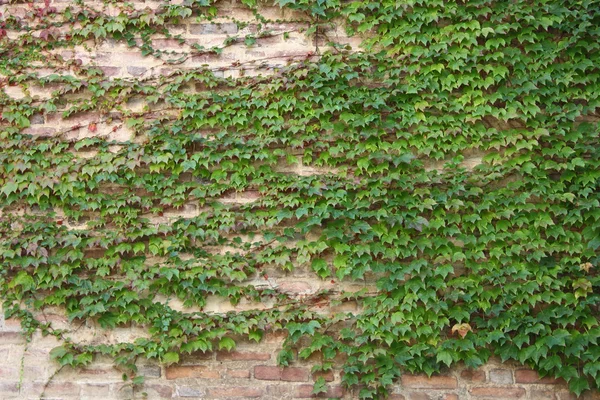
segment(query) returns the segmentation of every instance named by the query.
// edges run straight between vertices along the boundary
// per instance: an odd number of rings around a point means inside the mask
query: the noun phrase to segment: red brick
[[[584,400],[600,400],[600,391],[596,390],[590,390],[592,391],[587,391],[582,395],[583,399]]]
[[[281,373],[281,380],[286,381],[300,382],[304,382],[308,381],[309,377],[309,370],[306,368],[288,367],[283,369]]]
[[[517,383],[534,384],[564,384],[564,380],[560,379],[556,379],[548,376],[541,379],[539,375],[536,371],[522,369],[524,370],[519,370],[515,371],[515,379]]]
[[[405,397],[403,395],[399,394],[392,394],[386,399],[391,400],[405,400]]]
[[[567,391],[560,391],[562,392],[558,392],[558,398],[561,400],[577,400],[577,396],[574,394]]]
[[[230,352],[220,351],[217,354],[217,360],[220,361],[264,361],[268,360],[272,357],[269,353],[253,352],[246,352],[234,351]]]
[[[445,394],[442,398],[442,400],[459,400],[459,396],[456,394]]]
[[[530,399],[533,400],[556,400],[557,398],[556,394],[554,391],[548,390],[532,390],[530,393]]]
[[[329,371],[325,372],[317,372],[312,375],[313,376],[313,380],[317,380],[320,377],[322,377],[328,382],[334,381],[334,375],[332,371]]]
[[[220,379],[220,373],[218,372],[203,366],[173,366],[166,368],[166,378],[170,380],[174,379],[185,378],[199,378],[216,379]]]
[[[526,393],[525,389],[521,388],[494,387],[477,387],[470,390],[471,395],[480,397],[495,398],[501,398],[512,399],[524,397]]]
[[[483,370],[479,370],[468,369],[461,371],[461,378],[468,381],[473,382],[485,382],[486,378],[485,376],[485,372]]]
[[[255,379],[266,380],[281,380],[281,370],[279,367],[269,366],[256,366],[254,369],[254,375]]]
[[[419,388],[442,389],[452,389],[457,388],[457,382],[456,378],[448,376],[436,376],[428,377],[424,375],[403,375],[401,379],[402,385],[409,388]]]
[[[326,393],[312,394],[313,389],[313,385],[299,385],[296,390],[295,398],[338,398],[344,396],[344,390],[342,386],[338,385],[329,386]]]
[[[209,389],[208,393],[210,397],[223,398],[237,397],[254,398],[258,398],[263,397],[264,390],[260,388],[244,387],[225,387],[223,388],[213,388]]]
[[[226,373],[227,376],[231,378],[250,378],[250,371],[246,369],[228,369]]]
[[[420,392],[413,392],[409,394],[409,399],[412,400],[431,400],[431,398],[428,394]]]
[[[278,331],[276,332],[270,333],[266,333],[263,338],[264,343],[279,343],[283,342],[286,338],[288,334],[284,331]]]

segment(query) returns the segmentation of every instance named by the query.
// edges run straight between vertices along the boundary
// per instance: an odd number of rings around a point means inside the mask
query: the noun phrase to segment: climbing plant
[[[294,362],[294,348],[302,360],[319,353],[314,372],[342,368],[344,385],[357,388],[360,398],[385,398],[390,385],[404,372],[433,374],[458,363],[477,368],[493,356],[521,362],[546,375],[564,378],[574,393],[600,387],[600,157],[599,128],[600,3],[596,1],[404,1],[276,0],[277,5],[295,10],[309,38],[322,46],[263,77],[222,78],[216,68],[177,69],[177,65],[196,54],[218,55],[230,45],[252,46],[273,33],[255,0],[240,2],[255,14],[258,30],[250,35],[231,35],[220,46],[204,47],[192,43],[189,53],[157,49],[152,40],[156,33],[185,44],[186,38],[170,31],[186,17],[209,22],[218,16],[219,3],[213,0],[187,0],[180,4],[163,3],[157,10],[141,10],[123,2],[76,2],[59,10],[49,3],[8,1],[26,6],[25,15],[0,15],[0,86],[21,88],[25,96],[16,99],[1,91],[0,147],[0,290],[6,317],[19,318],[27,335],[39,330],[63,341],[51,354],[61,365],[84,366],[98,354],[109,355],[133,377],[138,356],[175,364],[182,354],[234,348],[240,337],[259,342],[265,333],[281,331],[288,333],[278,361],[284,366]],[[63,50],[110,40],[123,43],[174,67],[172,73],[134,78],[109,78],[97,66],[64,56]],[[93,320],[106,329],[131,325],[146,328],[149,335],[129,343],[94,345],[77,343],[69,330],[55,328],[39,315],[52,306],[62,308],[71,322]],[[341,288],[348,282],[373,282],[367,291],[327,290],[299,299],[273,286],[248,284],[267,277],[270,267],[290,272],[305,267]],[[36,115],[60,113],[64,119],[92,110],[99,121],[42,137],[26,133]],[[267,304],[261,309],[218,314],[201,312],[209,296]],[[94,133],[105,121],[121,124],[134,132],[135,139],[118,143],[101,137],[73,138],[74,129]],[[360,52],[329,42],[333,24],[343,24],[349,34],[364,37]],[[197,216],[156,224],[152,219],[194,203],[200,207]],[[325,314],[320,307],[357,302],[360,312]],[[297,175],[277,167],[297,162],[321,173]],[[257,193],[256,202],[230,203],[221,200],[236,193]],[[177,311],[158,298],[176,298],[199,312]],[[32,87],[53,87],[48,99],[29,95]],[[138,98],[148,105],[135,112],[127,105]],[[314,392],[325,391],[325,381],[318,379]]]

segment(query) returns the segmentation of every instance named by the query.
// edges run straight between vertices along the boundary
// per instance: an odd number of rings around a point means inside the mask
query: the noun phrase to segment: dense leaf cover
[[[120,14],[76,3],[63,12],[39,4],[25,19],[3,14],[0,20],[0,70],[9,86],[59,85],[50,99],[14,99],[1,93],[0,174],[0,290],[7,316],[19,317],[28,333],[39,329],[64,341],[52,354],[61,364],[86,365],[95,354],[111,354],[120,366],[131,369],[138,355],[177,363],[180,354],[233,348],[240,337],[260,341],[264,333],[284,330],[288,335],[278,362],[292,364],[294,347],[302,359],[320,353],[314,370],[331,370],[342,355],[343,382],[360,390],[360,398],[382,398],[403,371],[431,374],[458,363],[477,368],[492,356],[518,361],[547,375],[565,378],[573,392],[600,387],[600,205],[599,80],[600,4],[596,1],[400,1],[278,0],[277,4],[305,13],[309,34],[322,41],[330,23],[343,20],[349,32],[365,36],[363,50],[353,53],[340,46],[314,54],[267,77],[224,79],[203,68],[149,79],[107,79],[99,69],[64,60],[50,50],[70,47],[89,39],[122,41],[168,63],[179,62],[178,56],[152,47],[152,33],[170,35],[168,28],[184,17],[213,18],[219,5],[212,0],[193,0],[176,6],[168,2],[156,12],[136,11],[120,3]],[[22,133],[34,114],[58,111],[66,117],[89,109],[123,121],[142,139],[115,144],[101,138],[34,137]],[[132,325],[146,327],[150,337],[119,345],[81,345],[37,317],[41,309],[62,306],[70,320],[94,319],[104,328]],[[249,286],[248,280],[262,277],[271,267],[290,271],[306,265],[325,281],[375,281],[377,290],[353,292],[327,291],[305,299],[292,298],[274,287]],[[229,298],[234,305],[243,298],[272,305],[267,309],[216,314],[179,312],[157,299],[156,294],[202,308],[208,295]],[[199,216],[156,225],[148,219],[193,201],[201,205]],[[362,312],[323,314],[318,306],[358,301]],[[224,195],[259,191],[260,199],[243,205],[218,202]],[[324,173],[299,176],[274,167],[299,161]],[[153,109],[135,113],[123,106],[132,98],[143,98]],[[261,34],[228,40],[223,47],[242,40],[251,47]],[[76,156],[82,149],[98,151],[91,159]],[[253,0],[242,1],[266,22]],[[197,53],[218,53],[223,49],[195,47]],[[86,251],[103,248],[102,256],[88,258]],[[87,229],[70,229],[74,221],[87,222]],[[48,76],[35,70],[41,66],[58,71]],[[482,163],[470,169],[464,161],[480,158]],[[232,250],[224,254],[210,250],[223,246]],[[201,87],[200,91],[183,90],[191,84]],[[314,391],[324,390],[324,381],[318,381]],[[18,39],[5,33],[17,30]]]

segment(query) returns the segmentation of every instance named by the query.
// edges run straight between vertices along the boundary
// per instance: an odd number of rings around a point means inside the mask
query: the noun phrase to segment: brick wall
[[[146,386],[135,391],[122,380],[121,373],[114,368],[110,359],[96,359],[88,368],[75,370],[65,367],[57,373],[58,366],[49,360],[49,351],[59,343],[53,338],[37,336],[27,345],[18,331],[19,325],[10,320],[2,322],[0,334],[0,399],[37,399],[44,390],[46,399],[173,399],[293,399],[312,398],[312,384],[317,376],[311,374],[309,361],[297,360],[292,367],[277,367],[276,359],[283,337],[267,335],[260,344],[239,342],[237,349],[230,352],[222,351],[183,358],[179,364],[166,367],[144,360],[138,362],[138,371],[146,377]],[[393,387],[390,399],[399,400],[516,399],[547,400],[569,400],[577,398],[569,393],[564,382],[549,378],[540,379],[537,373],[520,365],[494,360],[478,369],[455,368],[440,376],[404,375]],[[351,399],[358,398],[356,393],[344,389],[340,382],[340,370],[323,375],[328,384],[328,392],[317,397]],[[85,335],[89,341],[124,340],[134,333],[124,329],[109,333],[94,328]],[[589,393],[581,397],[585,400],[600,399],[599,393]],[[52,375],[50,383],[44,388]]]
[[[309,362],[297,360],[293,367],[281,368],[276,364],[277,353],[284,339],[280,336],[267,336],[258,344],[239,341],[235,351],[210,353],[182,359],[179,364],[167,367],[143,360],[138,361],[139,372],[146,377],[145,387],[136,391],[122,379],[122,374],[114,368],[110,359],[97,358],[89,367],[79,370],[60,368],[48,358],[50,350],[60,344],[53,338],[37,336],[29,343],[25,343],[16,321],[0,319],[0,399],[38,399],[43,392],[46,399],[124,399],[137,398],[160,399],[182,398],[197,399],[242,399],[246,398],[279,399],[311,398],[312,384],[316,378],[311,372]],[[248,48],[242,41],[224,49],[221,55],[191,55],[191,44],[206,46],[217,45],[231,35],[243,36],[257,31],[257,22],[252,13],[233,1],[221,3],[220,17],[208,24],[187,20],[171,30],[184,36],[186,43],[182,45],[175,40],[157,36],[152,39],[154,45],[186,60],[176,65],[170,65],[119,43],[108,40],[57,52],[64,58],[76,60],[84,65],[96,65],[110,78],[127,78],[150,79],[182,69],[197,68],[205,65],[223,77],[237,78],[243,76],[273,73],[277,68],[292,62],[314,56],[318,43],[304,35],[305,23],[301,22],[302,16],[264,5],[262,14],[280,22],[264,26],[272,33]],[[392,399],[422,400],[497,399],[565,400],[576,398],[567,391],[564,382],[546,378],[540,380],[535,372],[514,364],[504,364],[494,361],[477,370],[458,368],[439,376],[405,375],[393,388]],[[43,136],[65,134],[68,140],[78,140],[86,137],[103,136],[121,143],[136,139],[115,114],[109,122],[96,112],[78,113],[64,120],[58,112],[35,116],[27,133]],[[88,321],[81,326],[69,324],[59,310],[42,316],[59,328],[73,329],[74,339],[88,343],[114,343],[131,340],[144,335],[144,330],[121,328],[106,332]],[[269,284],[298,297],[324,289],[339,288],[340,283],[319,281],[311,271],[297,269],[292,276],[277,270],[267,271]],[[328,392],[319,396],[352,399],[357,394],[342,388],[339,370],[323,375],[328,384]],[[204,311],[217,313],[257,308],[265,305],[242,302],[234,309],[228,302],[210,298]],[[167,223],[173,219],[194,216],[198,208],[196,204],[189,204],[180,211],[152,217],[156,223]],[[358,49],[360,38],[345,37],[343,28],[332,27],[329,37]],[[24,15],[28,9],[28,4],[0,5],[0,12],[6,15]],[[256,193],[244,193],[221,199],[226,203],[242,203],[256,200]],[[304,166],[300,163],[285,172],[301,175],[320,174],[320,170]],[[30,87],[30,95],[47,98],[57,87]],[[141,99],[127,104],[128,112],[140,112],[146,106]],[[481,162],[481,156],[476,154],[465,158],[465,166],[471,168]],[[5,91],[12,97],[21,98],[24,94],[18,87],[5,87]],[[134,2],[135,8],[157,7],[159,2]],[[53,0],[52,5],[60,9],[68,5],[70,0]],[[345,303],[343,311],[357,312],[357,304]],[[241,28],[225,16],[231,16],[248,24]],[[77,152],[81,158],[94,158],[94,152]],[[585,394],[584,399],[600,399],[599,394]],[[171,301],[170,306],[181,310],[182,305]],[[43,73],[49,74],[55,71],[41,69]],[[16,32],[8,32],[9,36],[16,37]],[[203,89],[190,86],[190,91]],[[429,168],[442,168],[433,163]],[[323,307],[322,313],[332,311]]]

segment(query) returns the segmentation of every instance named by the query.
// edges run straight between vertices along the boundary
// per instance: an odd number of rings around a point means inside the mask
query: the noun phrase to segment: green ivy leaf
[[[180,362],[179,361],[179,354],[175,352],[166,352],[168,353],[164,354],[162,361],[167,365],[169,365]]]
[[[219,350],[226,349],[224,350],[230,351],[235,348],[236,344],[234,340],[230,338],[226,337],[224,337],[220,339],[218,346]]]

